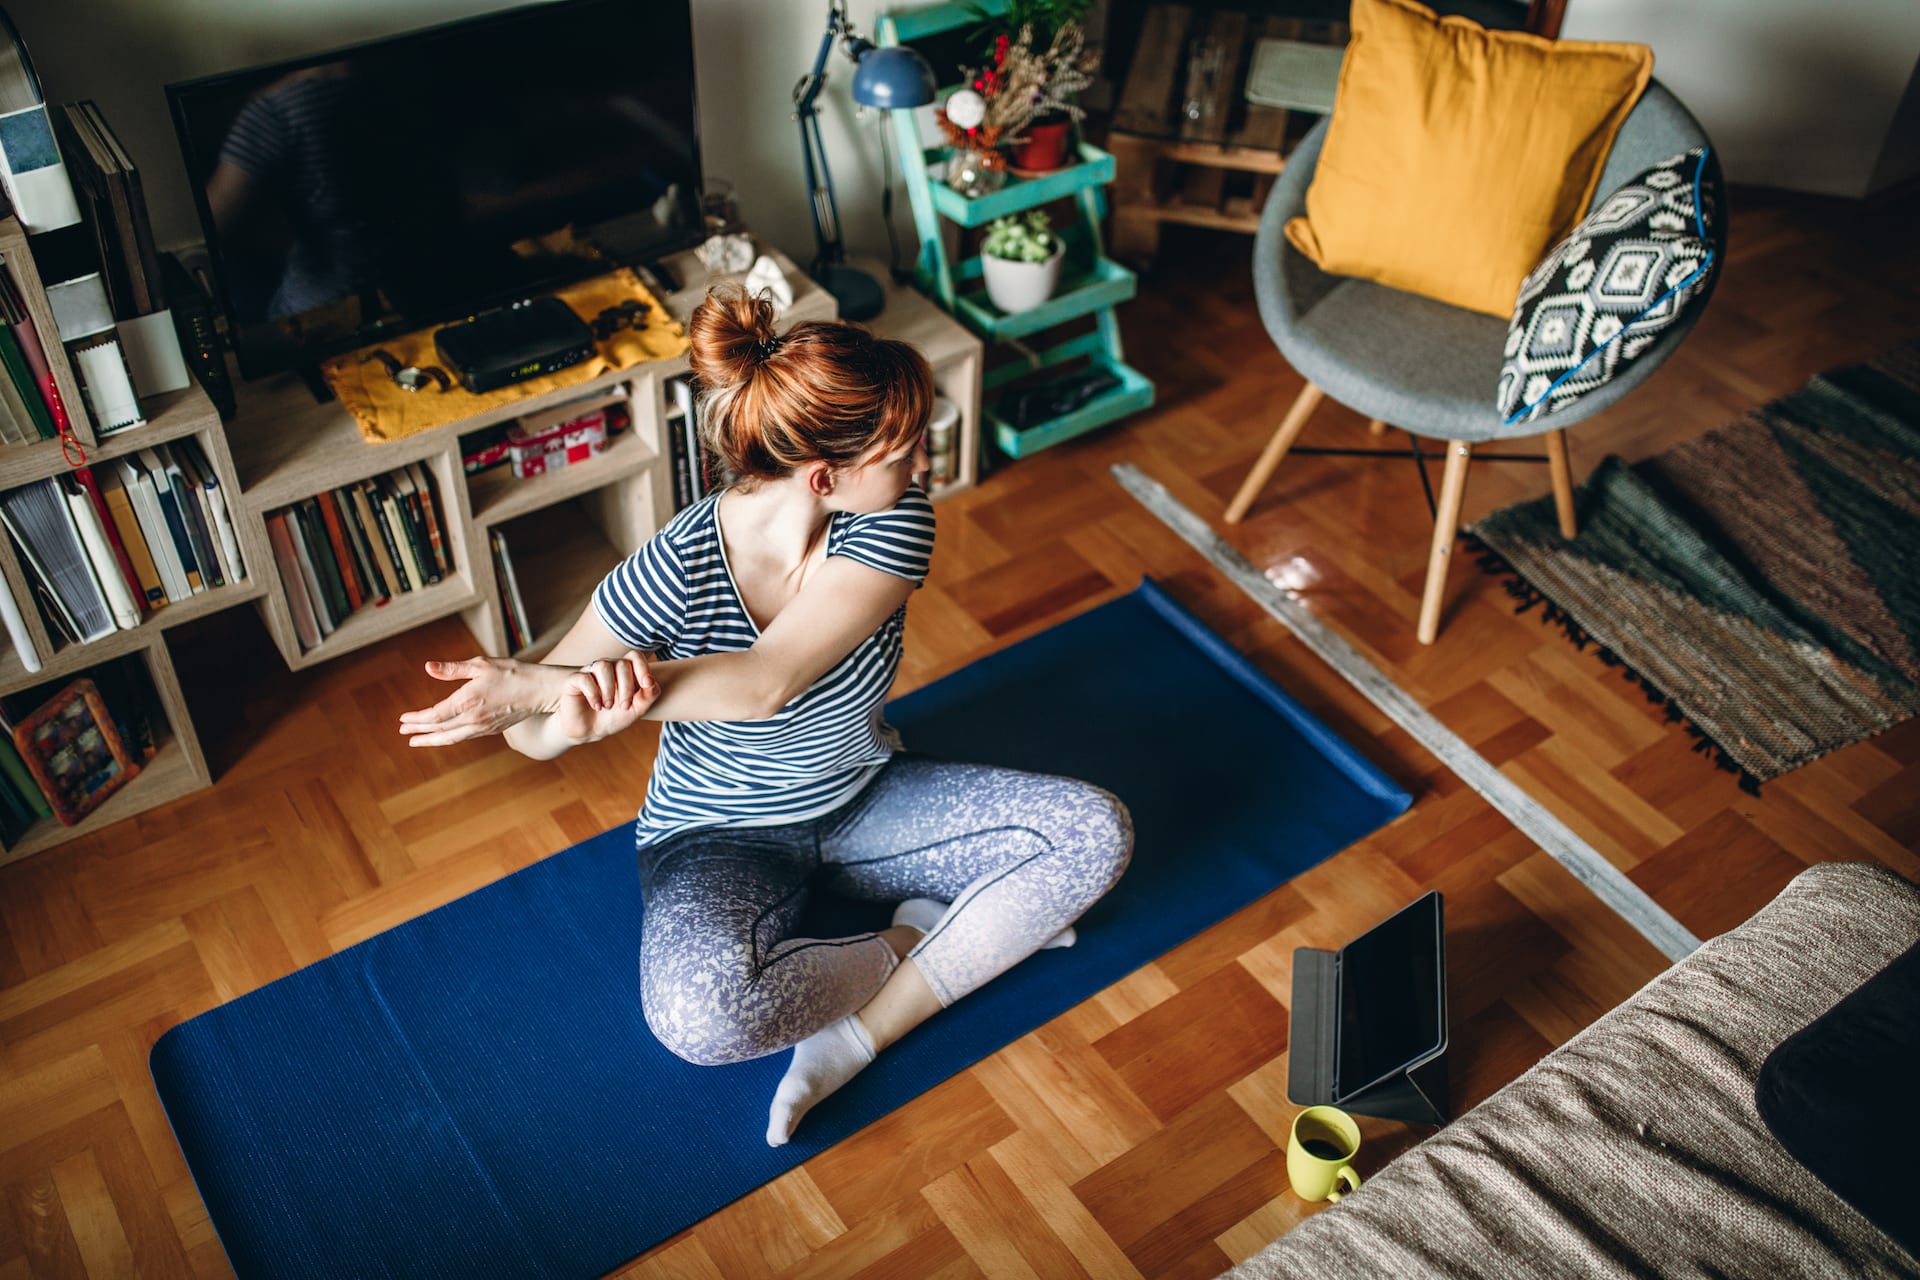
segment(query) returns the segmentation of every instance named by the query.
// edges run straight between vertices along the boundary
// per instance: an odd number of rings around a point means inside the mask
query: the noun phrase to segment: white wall
[[[51,104],[90,97],[98,103],[138,165],[159,244],[171,248],[202,239],[162,88],[171,82],[297,56],[504,8],[520,0],[9,0],[6,8],[28,46]],[[805,264],[814,254],[796,124],[790,119],[792,86],[810,66],[826,21],[827,0],[693,0],[703,158],[708,173],[733,180],[743,215],[758,234]],[[886,242],[879,215],[878,117],[867,112],[857,122],[849,94],[853,65],[836,51],[822,114],[845,236],[853,250],[884,254]],[[878,0],[850,0],[851,17],[869,35]],[[896,221],[906,245],[914,243],[910,211],[896,194]]]
[[[1913,172],[1920,157],[1900,153],[1920,146],[1912,129],[1895,130],[1895,117],[1920,60],[1920,1],[1902,0],[1569,0],[1562,38],[1643,41],[1655,50],[1655,72],[1694,112],[1718,147],[1729,181],[1856,197]]]

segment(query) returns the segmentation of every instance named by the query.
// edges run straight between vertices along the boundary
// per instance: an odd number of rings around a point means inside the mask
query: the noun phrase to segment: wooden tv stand
[[[290,669],[309,667],[436,619],[459,613],[484,653],[501,656],[509,651],[488,533],[498,527],[506,533],[529,614],[533,640],[514,656],[538,657],[576,621],[599,577],[636,549],[673,514],[671,466],[666,445],[667,379],[688,371],[685,357],[639,364],[386,443],[367,443],[349,412],[337,402],[316,403],[303,378],[291,373],[239,386],[239,413],[226,425],[245,511],[259,538],[261,565],[274,565],[265,540],[265,518],[291,503],[417,461],[432,468],[454,550],[454,573],[437,584],[399,595],[380,608],[362,607],[313,648],[303,650],[276,572],[261,600],[261,614]],[[500,467],[468,478],[461,465],[460,435],[597,394],[628,401],[632,425],[598,457],[539,477],[519,479]],[[782,324],[835,317],[834,299],[778,254],[795,295]],[[688,251],[671,262],[684,287],[660,300],[684,324],[712,281],[696,254]]]
[[[263,565],[273,564],[265,539],[265,518],[290,503],[418,460],[432,467],[456,548],[454,573],[442,582],[354,613],[316,647],[302,651],[285,594],[273,578],[260,606],[276,645],[292,670],[308,667],[437,618],[459,613],[485,653],[506,656],[509,646],[487,532],[506,531],[533,638],[511,656],[538,658],[573,625],[603,575],[643,543],[674,514],[665,383],[689,370],[685,356],[638,365],[387,443],[368,444],[348,411],[336,402],[316,403],[303,380],[292,374],[241,386],[238,415],[226,426],[245,510],[259,537]],[[597,458],[527,480],[499,467],[468,478],[461,469],[460,435],[593,394],[628,401],[632,425]],[[932,306],[911,290],[891,290],[888,309],[869,326],[888,337],[895,332],[927,349],[944,389],[963,407],[963,470],[936,497],[967,487],[974,477],[968,420],[977,419],[979,365],[962,346],[979,347],[956,325],[928,326]],[[794,298],[779,325],[837,317],[835,300],[786,256],[767,249],[785,271]],[[691,250],[669,260],[683,287],[661,300],[683,324],[719,278]]]
[[[41,673],[27,672],[18,655],[0,648],[0,695],[84,674],[101,663],[134,655],[146,668],[159,699],[158,753],[132,781],[77,827],[43,820],[0,856],[7,863],[210,785],[212,778],[171,663],[164,632],[175,624],[254,601],[289,669],[307,668],[438,619],[459,614],[484,653],[504,656],[508,643],[488,533],[506,532],[533,635],[514,656],[536,660],[573,625],[603,574],[645,542],[674,512],[665,383],[689,369],[684,358],[648,362],[387,443],[368,444],[347,410],[336,402],[319,403],[296,373],[238,385],[238,413],[224,427],[199,386],[144,402],[149,424],[96,442],[87,432],[88,464],[188,434],[197,439],[226,489],[248,574],[245,580],[154,611],[139,628],[56,648],[45,634],[20,565],[0,537],[0,576],[13,591],[46,662]],[[432,468],[453,548],[454,572],[441,582],[352,613],[320,645],[302,650],[268,538],[266,518],[289,504],[416,461]],[[519,479],[502,467],[468,478],[461,465],[460,435],[595,394],[629,404],[632,426],[597,457],[533,479]],[[933,491],[936,500],[971,486],[976,468],[981,344],[912,290],[889,288],[887,310],[868,327],[916,343],[927,353],[941,391],[962,408],[959,468],[952,482]],[[758,244],[781,265],[795,296],[780,325],[836,317],[835,300],[780,252]],[[70,469],[50,443],[0,451],[0,488]],[[669,260],[683,287],[661,300],[683,324],[716,280],[690,250]]]

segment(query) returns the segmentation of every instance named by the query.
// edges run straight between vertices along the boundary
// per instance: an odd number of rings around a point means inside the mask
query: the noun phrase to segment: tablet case
[[[1441,977],[1440,1032],[1438,1046],[1404,1064],[1392,1074],[1347,1096],[1339,1094],[1337,1065],[1342,953],[1310,948],[1295,949],[1290,1010],[1288,1096],[1297,1105],[1334,1105],[1355,1114],[1434,1125],[1448,1124],[1448,1081],[1445,1055],[1449,1037],[1445,988],[1444,932],[1432,940],[1439,953],[1434,971]]]

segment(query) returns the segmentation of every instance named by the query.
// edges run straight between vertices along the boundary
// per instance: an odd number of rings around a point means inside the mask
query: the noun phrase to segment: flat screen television
[[[702,229],[690,0],[553,0],[282,63],[172,84],[167,94],[242,375],[252,379],[560,287],[614,266],[582,246],[599,243],[622,262],[655,258],[699,241]]]

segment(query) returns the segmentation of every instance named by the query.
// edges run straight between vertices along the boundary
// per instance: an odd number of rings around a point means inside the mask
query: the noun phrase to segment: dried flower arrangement
[[[1099,60],[1098,50],[1087,47],[1084,30],[1077,20],[1061,24],[1044,50],[1035,50],[1032,25],[1022,26],[1015,38],[1002,33],[995,40],[993,65],[967,72],[970,86],[951,95],[937,119],[953,147],[982,152],[985,168],[1000,169],[1006,162],[998,149],[1025,141],[1024,130],[1038,118],[1062,114],[1078,121],[1084,114],[1075,98],[1092,83]]]

